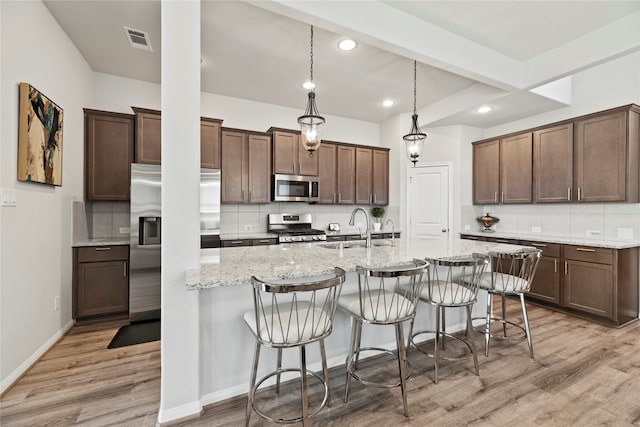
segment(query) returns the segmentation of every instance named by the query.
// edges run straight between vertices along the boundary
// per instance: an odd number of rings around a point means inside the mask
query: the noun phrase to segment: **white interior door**
[[[413,167],[409,169],[408,180],[408,192],[407,197],[409,230],[411,239],[438,239],[445,235],[449,232],[451,219],[450,204],[451,191],[450,180],[450,165],[428,165],[419,167]]]

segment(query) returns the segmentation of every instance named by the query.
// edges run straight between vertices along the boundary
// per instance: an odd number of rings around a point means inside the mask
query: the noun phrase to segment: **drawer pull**
[[[567,275],[568,273],[568,263],[569,262],[565,261],[565,269],[564,274]]]
[[[479,240],[479,238],[478,237],[470,236],[465,236],[465,239],[475,240]]]
[[[596,251],[595,249],[585,248],[576,248],[576,251],[583,252],[588,252],[592,253]]]
[[[96,250],[94,251],[109,251],[113,248],[109,247],[99,247],[94,249]]]
[[[494,192],[494,202],[496,203],[498,202],[497,193],[498,192]]]
[[[571,201],[572,191],[571,187],[568,188],[567,199],[569,201]]]
[[[558,271],[558,259],[554,259],[554,273],[557,273]]]
[[[268,243],[271,241],[268,239],[261,239],[263,240],[258,240],[258,243]]]
[[[539,244],[533,243],[532,246],[537,247],[547,247],[547,245],[545,244]]]
[[[123,264],[123,277],[127,277],[127,263],[126,260]]]
[[[239,245],[243,244],[243,241],[231,241],[230,244],[235,245]]]

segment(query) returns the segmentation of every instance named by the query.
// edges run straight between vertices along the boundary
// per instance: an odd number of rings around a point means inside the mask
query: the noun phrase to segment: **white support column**
[[[200,0],[163,0],[161,4],[162,65],[161,82],[162,138],[162,280],[161,398],[158,423],[165,423],[199,413],[202,408],[200,397],[199,329],[198,292],[185,290],[185,270],[199,266],[199,202],[200,138]]]

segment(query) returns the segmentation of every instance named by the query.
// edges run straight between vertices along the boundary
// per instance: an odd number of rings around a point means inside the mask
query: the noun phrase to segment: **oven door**
[[[272,197],[273,201],[315,202],[317,201],[319,196],[318,181],[316,177],[276,174],[273,176]]]

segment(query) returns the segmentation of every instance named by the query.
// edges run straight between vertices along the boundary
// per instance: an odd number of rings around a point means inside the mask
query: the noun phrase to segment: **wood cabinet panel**
[[[299,141],[297,145],[298,155],[298,174],[308,176],[318,176],[319,172],[319,162],[318,153],[311,153],[304,149],[302,142],[303,138],[306,138],[302,135],[299,135]]]
[[[585,202],[616,201],[626,201],[626,172],[627,156],[626,111],[601,115],[576,122],[575,159],[576,186],[578,191],[577,200]]]
[[[338,204],[355,204],[355,148],[348,146],[338,146],[337,153],[337,176]]]
[[[560,258],[556,257],[542,256],[539,261],[532,285],[528,295],[543,300],[556,304],[560,304]]]
[[[373,204],[378,205],[388,205],[389,201],[389,151],[385,150],[379,150],[373,149],[372,189],[373,193]]]
[[[136,114],[135,160],[136,163],[157,164],[161,164],[161,114],[159,111],[136,108],[132,108]]]
[[[248,177],[247,162],[247,152],[246,133],[238,131],[234,131],[222,130],[221,135],[221,203],[243,203],[245,200],[244,192],[248,185],[247,181]]]
[[[247,199],[248,203],[269,203],[271,198],[270,191],[271,186],[270,179],[271,174],[270,170],[271,158],[271,137],[264,135],[259,135],[249,134],[248,139],[248,161],[247,168],[248,178],[247,182],[248,186],[247,190],[248,192]]]
[[[123,314],[127,313],[129,308],[129,282],[128,275],[129,271],[128,260],[129,246],[114,246],[110,248],[94,247],[87,247],[73,248],[72,307],[72,314],[74,319],[101,316]]]
[[[501,191],[500,196],[501,203],[531,203],[532,199],[532,133],[527,133],[506,138],[500,140],[500,179],[499,177]]]
[[[614,319],[614,300],[613,269],[612,265],[600,264],[588,262],[572,260],[565,260],[564,300],[563,302],[564,306],[583,312],[607,318]]]
[[[320,146],[318,150],[319,171],[318,175],[319,181],[319,198],[318,203],[323,204],[332,204],[336,202],[337,198],[337,192],[336,188],[337,180],[337,174],[336,170],[337,164],[337,145],[323,142]]]
[[[220,169],[220,121],[212,121],[209,119],[201,118],[200,135],[201,148],[200,155],[201,167],[204,168]]]
[[[355,204],[372,204],[372,165],[373,157],[371,149],[361,148],[355,148],[355,170],[356,174],[355,181]]]
[[[128,201],[130,197],[130,165],[133,161],[135,116],[131,115],[85,109],[85,175],[85,201]]]
[[[536,131],[533,135],[533,180],[534,202],[566,202],[571,201],[573,194],[573,123],[568,123],[562,125]]]
[[[473,204],[498,204],[498,193],[500,189],[500,140],[494,140],[473,145]]]
[[[300,139],[302,136],[294,131],[288,132],[275,130],[272,134],[273,136],[273,173],[278,174],[297,175],[318,176],[318,157],[317,153],[310,155],[301,145]]]

